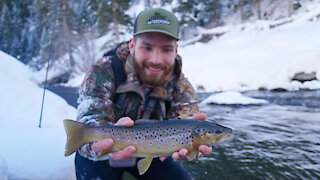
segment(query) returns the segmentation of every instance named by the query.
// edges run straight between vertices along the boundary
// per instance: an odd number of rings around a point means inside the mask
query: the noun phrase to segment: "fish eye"
[[[221,129],[217,129],[216,133],[220,134],[221,132],[222,134],[222,130]]]

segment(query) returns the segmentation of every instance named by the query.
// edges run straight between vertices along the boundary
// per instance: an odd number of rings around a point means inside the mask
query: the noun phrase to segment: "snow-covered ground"
[[[305,88],[314,89],[320,89],[320,21],[311,22],[309,21],[289,24],[281,27],[269,30],[261,31],[254,29],[242,31],[233,31],[222,36],[218,39],[205,44],[199,43],[181,48],[180,53],[183,58],[183,71],[196,88],[202,87],[206,91],[245,90],[255,90],[261,88],[271,89],[276,88],[282,88],[290,90],[296,90]],[[290,79],[294,74],[299,72],[316,72],[318,81],[301,83],[296,81],[292,83]]]
[[[42,128],[38,127],[39,123],[41,102],[43,90],[30,80],[31,73],[27,67],[16,59],[0,51],[0,82],[1,86],[0,91],[0,118],[0,179],[33,179],[74,179],[73,157],[64,157],[64,149],[66,138],[63,125],[63,119],[75,119],[76,115],[76,109],[68,105],[64,99],[48,91],[46,93],[44,111],[42,119]]]

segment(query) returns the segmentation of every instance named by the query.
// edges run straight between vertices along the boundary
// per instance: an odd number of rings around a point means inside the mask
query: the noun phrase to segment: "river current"
[[[273,179],[277,180],[286,179],[290,180],[313,179],[320,179],[320,90],[315,91],[274,92],[268,91],[250,91],[242,93],[246,96],[268,100],[269,104],[261,105],[205,105],[199,109],[207,114],[208,120],[228,127],[232,128],[234,140],[230,142],[220,144],[213,147],[212,155],[200,157],[199,163],[182,161],[183,164],[196,180],[231,179]],[[49,89],[65,98],[70,105],[76,106],[77,90],[73,88],[57,87],[49,87]],[[199,93],[199,101],[201,101],[212,94],[210,93]]]
[[[198,164],[188,162],[184,162],[184,166],[191,172],[195,179],[278,179],[320,179],[320,91],[273,92],[269,91],[250,91],[243,94],[247,96],[267,100],[270,104],[257,106],[255,105],[205,105],[200,109],[207,113],[208,119],[213,122],[218,123],[233,129],[234,141],[217,145],[213,147],[213,153],[209,156],[201,157]],[[201,100],[211,94],[199,94],[199,99]]]

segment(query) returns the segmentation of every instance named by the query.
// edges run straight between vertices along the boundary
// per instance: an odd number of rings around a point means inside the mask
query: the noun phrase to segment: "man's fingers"
[[[180,159],[179,152],[174,152],[172,155],[173,160],[174,159],[178,159],[176,160]]]
[[[159,158],[161,162],[165,161],[165,159],[169,158],[166,156],[162,156],[164,157],[159,157]]]
[[[184,149],[180,149],[179,154],[179,156],[183,157],[187,155],[188,151],[189,150],[182,148]]]
[[[174,159],[178,159],[176,160],[181,159],[185,159],[188,153],[188,150],[184,148],[182,149],[180,149],[179,152],[175,152],[172,154],[172,158]]]
[[[124,149],[120,151],[112,153],[111,156],[111,158],[117,161],[127,159],[131,157],[132,155],[136,150],[137,149],[133,146],[129,146]]]
[[[198,113],[190,117],[191,119],[200,120],[206,120],[207,117],[205,113],[199,112],[201,113]]]
[[[205,145],[200,145],[199,148],[198,148],[201,153],[205,155],[208,155],[212,153],[212,147],[209,147]]]
[[[123,117],[119,119],[114,125],[123,126],[129,127],[134,125],[134,121],[130,118],[128,117]]]
[[[92,150],[96,152],[100,152],[106,150],[112,146],[113,144],[113,140],[109,138],[103,140],[102,141],[96,142],[92,145]]]

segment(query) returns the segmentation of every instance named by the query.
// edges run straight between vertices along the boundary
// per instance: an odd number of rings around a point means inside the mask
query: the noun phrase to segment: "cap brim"
[[[153,32],[157,32],[165,34],[175,39],[179,40],[181,39],[177,36],[173,34],[163,30],[155,29],[145,29],[147,30],[143,30],[133,34],[133,36],[144,33]]]

